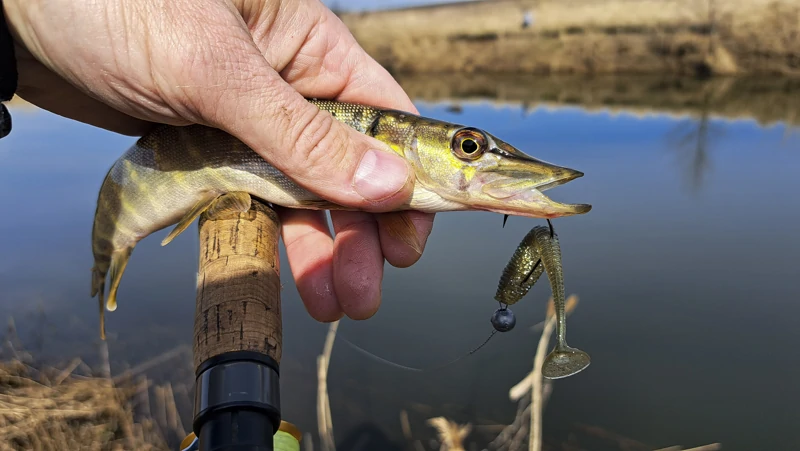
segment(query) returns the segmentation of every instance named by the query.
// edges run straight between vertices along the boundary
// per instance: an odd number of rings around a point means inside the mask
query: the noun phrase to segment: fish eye
[[[467,138],[461,141],[461,150],[466,153],[471,154],[478,150],[478,144],[474,141],[476,140],[469,138]]]
[[[454,137],[452,142],[451,149],[458,158],[466,160],[474,160],[481,156],[486,151],[487,145],[487,139],[480,131],[473,129],[462,129],[457,132]]]

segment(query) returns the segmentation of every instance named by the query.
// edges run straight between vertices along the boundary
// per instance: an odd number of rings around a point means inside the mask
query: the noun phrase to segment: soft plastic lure
[[[544,361],[542,369],[543,376],[550,379],[564,378],[576,374],[590,365],[590,357],[585,351],[568,346],[566,339],[566,301],[561,250],[557,235],[548,219],[549,227],[536,226],[523,238],[509,262],[503,270],[495,297],[502,307],[496,311],[492,319],[493,325],[499,330],[510,320],[513,328],[513,314],[506,307],[516,303],[523,298],[546,270],[549,279],[555,306],[557,342],[554,348]]]

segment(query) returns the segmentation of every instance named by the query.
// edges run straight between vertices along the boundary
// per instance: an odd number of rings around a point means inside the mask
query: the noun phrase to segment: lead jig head
[[[506,307],[499,307],[493,314],[491,320],[492,325],[496,331],[503,332],[509,331],[513,329],[516,323],[516,319],[514,314],[511,310]]]

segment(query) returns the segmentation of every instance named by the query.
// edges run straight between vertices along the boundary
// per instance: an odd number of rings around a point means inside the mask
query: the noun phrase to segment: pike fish
[[[247,212],[253,197],[281,207],[321,210],[349,210],[319,197],[297,184],[236,138],[218,129],[197,125],[179,127],[163,125],[143,136],[114,163],[107,174],[99,191],[92,235],[94,266],[92,270],[91,297],[98,296],[101,319],[101,336],[104,337],[104,295],[107,276],[110,284],[105,304],[107,311],[114,311],[121,278],[134,248],[138,242],[156,231],[177,224],[161,245],[166,244],[187,228],[203,212]],[[409,210],[432,212],[479,210],[518,216],[551,218],[587,213],[592,207],[586,204],[566,204],[553,201],[541,192],[582,176],[581,172],[535,159],[482,129],[445,122],[400,111],[326,100],[308,99],[314,105],[356,130],[381,141],[410,163],[415,173],[415,183],[411,200],[394,211]],[[405,215],[393,215],[391,233],[420,250],[413,227]]]
[[[552,227],[536,226],[523,238],[509,262],[503,270],[495,297],[497,301],[507,305],[515,304],[526,294],[546,270],[550,284],[555,306],[557,343],[545,359],[542,368],[542,375],[549,379],[557,379],[574,375],[590,365],[590,356],[584,351],[569,346],[566,341],[566,300],[561,252],[558,237]]]

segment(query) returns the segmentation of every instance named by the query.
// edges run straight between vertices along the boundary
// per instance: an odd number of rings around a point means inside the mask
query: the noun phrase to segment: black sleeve
[[[6,22],[3,9],[2,0],[0,0],[0,102],[10,101],[17,89],[18,83],[18,78],[14,48],[14,43]],[[6,106],[0,103],[0,138],[7,136],[11,130],[11,118]]]

